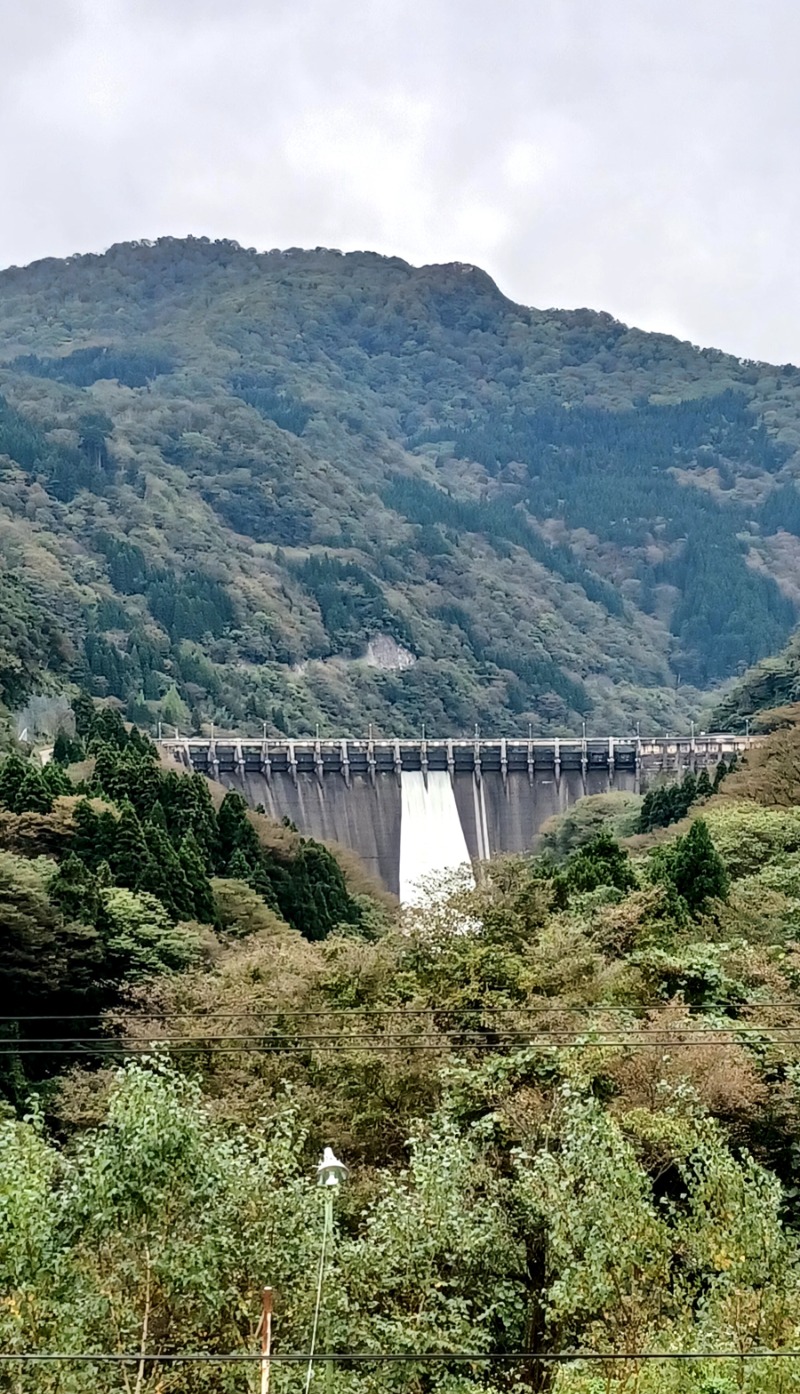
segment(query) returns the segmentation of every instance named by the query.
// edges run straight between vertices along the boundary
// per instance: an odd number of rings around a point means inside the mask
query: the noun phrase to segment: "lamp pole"
[[[317,1184],[324,1188],[324,1222],[315,1307],[308,1366],[305,1385],[305,1394],[309,1394],[321,1307],[324,1276],[328,1247],[333,1237],[333,1201],[334,1191],[347,1175],[347,1168],[339,1161],[330,1147],[326,1147],[321,1161],[317,1168]],[[326,1363],[326,1394],[332,1394],[333,1382],[333,1361],[329,1359]]]

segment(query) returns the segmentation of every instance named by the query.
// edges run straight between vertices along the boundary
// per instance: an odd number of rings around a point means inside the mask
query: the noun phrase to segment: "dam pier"
[[[289,819],[302,834],[351,848],[386,888],[411,903],[419,879],[497,853],[530,850],[543,824],[583,796],[616,789],[633,792],[661,774],[714,768],[720,760],[743,755],[758,738],[704,733],[695,737],[623,738],[618,737],[511,739],[460,738],[440,739],[297,739],[257,740],[226,737],[161,739],[159,747],[184,767],[209,776],[240,792],[251,807],[261,806],[275,820]]]

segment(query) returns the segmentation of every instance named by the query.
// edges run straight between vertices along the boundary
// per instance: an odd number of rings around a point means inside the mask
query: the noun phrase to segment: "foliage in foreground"
[[[602,830],[561,860],[509,857],[490,864],[477,887],[453,884],[399,927],[368,936],[347,927],[313,943],[274,914],[252,886],[232,877],[214,883],[224,936],[214,963],[148,979],[105,1023],[109,1043],[121,1032],[136,1057],[120,1068],[74,1070],[40,1087],[26,1117],[6,1115],[0,1127],[0,1338],[5,1350],[253,1351],[263,1284],[276,1289],[275,1350],[308,1349],[323,1220],[313,1171],[323,1145],[332,1144],[352,1169],[336,1200],[336,1235],[326,1274],[320,1345],[342,1350],[611,1351],[632,1357],[617,1363],[344,1366],[334,1371],[333,1391],[541,1391],[550,1394],[789,1394],[796,1376],[790,1361],[651,1363],[635,1359],[639,1352],[791,1350],[800,1345],[800,1055],[796,1027],[800,998],[800,831],[795,807],[767,807],[742,795],[746,767],[679,837],[663,830],[653,847],[632,857]],[[14,1371],[14,1394],[117,1394],[227,1394],[255,1388],[255,1371],[154,1364],[128,1371],[103,1368]],[[775,736],[763,759],[790,781],[800,748],[799,730]],[[276,1393],[297,1387],[298,1370],[281,1366],[272,1371]]]
[[[657,1113],[639,1109],[619,1119],[593,1096],[590,1079],[557,1055],[552,1064],[563,1076],[544,1119],[531,1112],[518,1145],[510,1149],[501,1110],[470,1119],[464,1104],[465,1075],[445,1082],[439,1106],[418,1129],[403,1167],[373,1169],[368,1188],[342,1198],[326,1289],[323,1345],[328,1349],[381,1351],[567,1349],[615,1351],[792,1347],[800,1332],[800,1275],[797,1240],[782,1223],[782,1187],[751,1155],[734,1154],[690,1087],[662,1085]],[[307,1176],[298,1111],[290,1096],[279,1101],[267,1127],[233,1132],[213,1119],[198,1086],[157,1061],[130,1065],[114,1079],[104,1120],[63,1154],[50,1145],[36,1120],[1,1124],[0,1338],[4,1352],[41,1349],[159,1354],[188,1350],[253,1351],[261,1286],[267,1280],[277,1293],[276,1350],[305,1350],[310,1337],[321,1226],[321,1196]],[[335,1373],[335,1390],[429,1389],[508,1388],[508,1373],[491,1365],[461,1371],[419,1363],[391,1369],[356,1367]],[[246,1389],[241,1368],[172,1368],[156,1362],[130,1370],[128,1387],[144,1392]],[[22,1372],[15,1389],[109,1392],[121,1388],[120,1370],[95,1367]],[[641,1390],[710,1389],[705,1371],[674,1376],[635,1365],[606,1371]],[[586,1392],[594,1386],[591,1365],[556,1373],[553,1388]],[[746,1387],[775,1391],[790,1388],[778,1366]],[[515,1371],[528,1388],[550,1387],[547,1366]],[[510,1059],[495,1080],[501,1094],[525,1061]],[[276,1367],[275,1389],[296,1388],[296,1369]],[[471,1089],[489,1084],[484,1068]]]

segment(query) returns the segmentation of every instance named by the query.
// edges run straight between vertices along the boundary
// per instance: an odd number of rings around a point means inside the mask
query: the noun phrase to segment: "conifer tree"
[[[189,778],[181,777],[181,797],[188,816],[188,825],[194,836],[204,861],[207,873],[212,871],[218,855],[219,834],[217,813],[214,808],[207,782],[202,775],[195,774]]]
[[[158,828],[165,836],[169,836],[169,831],[164,809],[163,804],[157,799],[152,806],[149,813],[147,821],[150,827]]]
[[[684,811],[682,817],[689,810],[697,795],[697,780],[693,772],[690,771],[685,774],[681,787],[682,803]]]
[[[58,797],[70,795],[73,791],[73,787],[62,765],[51,759],[43,770],[43,778],[52,795]]]
[[[27,812],[48,813],[52,810],[53,795],[41,769],[37,767],[30,762],[16,796],[16,812]]]
[[[140,821],[132,805],[126,801],[122,806],[121,816],[116,826],[113,850],[110,860],[111,869],[116,883],[133,890],[138,889],[144,881],[153,879],[148,846]]]
[[[74,761],[81,759],[83,755],[83,749],[80,741],[69,736],[64,730],[60,729],[56,736],[54,744],[51,763],[55,763],[63,767],[68,765]]]
[[[95,716],[95,706],[90,696],[84,691],[80,691],[72,703],[72,710],[74,715],[76,734],[80,740],[85,740],[91,734]]]
[[[73,815],[75,830],[71,844],[71,849],[85,865],[95,871],[101,861],[105,860],[110,862],[113,856],[117,833],[117,819],[108,809],[98,814],[86,799],[82,799],[76,806]]]
[[[100,900],[97,878],[75,853],[71,852],[62,862],[49,884],[48,893],[51,902],[59,907],[66,919],[79,921],[95,925],[100,907]]]
[[[225,870],[225,875],[233,879],[238,879],[249,883],[254,879],[255,869],[249,861],[243,849],[239,847],[233,853]]]
[[[685,837],[677,839],[667,863],[669,878],[693,915],[699,914],[711,898],[723,899],[727,896],[730,880],[724,863],[715,848],[706,823],[703,819],[696,819]]]
[[[228,866],[235,851],[241,849],[248,863],[255,868],[262,854],[256,831],[249,819],[247,806],[243,798],[234,791],[228,791],[220,808],[217,820],[219,837],[218,854],[220,869],[224,870]]]
[[[189,830],[181,843],[179,854],[180,864],[189,886],[192,898],[194,917],[201,922],[211,924],[215,922],[217,914],[213,892],[205,870],[203,858],[193,832]]]
[[[146,823],[144,830],[148,853],[146,866],[136,889],[147,890],[159,899],[175,919],[190,919],[194,913],[194,899],[188,879],[178,855],[166,832],[158,824]]]
[[[119,712],[111,706],[96,710],[92,724],[89,741],[90,747],[95,743],[110,745],[121,751],[128,746],[128,735],[122,718]]]
[[[0,806],[12,811],[17,811],[17,798],[27,771],[27,765],[18,755],[12,754],[6,758],[0,770]]]
[[[704,767],[700,772],[697,779],[696,795],[698,799],[704,799],[709,797],[712,793],[712,784],[707,769]]]

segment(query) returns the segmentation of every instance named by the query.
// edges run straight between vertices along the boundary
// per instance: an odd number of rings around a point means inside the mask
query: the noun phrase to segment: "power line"
[[[226,1034],[197,1033],[181,1035],[161,1034],[155,1031],[148,1035],[96,1036],[38,1036],[0,1039],[0,1051],[39,1045],[131,1046],[137,1048],[149,1042],[157,1042],[165,1046],[194,1045],[200,1047],[219,1042],[229,1045],[236,1043],[260,1048],[264,1046],[309,1045],[320,1043],[383,1043],[387,1041],[416,1043],[424,1036],[431,1037],[434,1044],[453,1042],[478,1045],[512,1041],[561,1041],[582,1038],[587,1032],[566,1028],[534,1032],[520,1028],[505,1027],[480,1032],[475,1029],[438,1031],[434,1029],[411,1032],[347,1032],[343,1030],[321,1033],[268,1033]],[[658,1041],[684,1040],[687,1035],[697,1038],[726,1036],[761,1040],[765,1033],[784,1035],[800,1031],[800,1023],[782,1024],[733,1023],[729,1025],[706,1027],[677,1026],[649,1031],[640,1027],[623,1027],[598,1032],[601,1037],[646,1038]]]
[[[714,1039],[694,1040],[646,1038],[642,1035],[636,1037],[585,1039],[568,1038],[563,1040],[526,1037],[459,1041],[422,1042],[410,1039],[401,1043],[353,1041],[349,1038],[326,1042],[300,1040],[282,1044],[260,1045],[255,1044],[226,1046],[205,1044],[201,1041],[171,1045],[169,1041],[155,1040],[136,1045],[99,1041],[81,1047],[71,1046],[60,1048],[56,1042],[50,1049],[40,1046],[30,1048],[12,1043],[0,1051],[0,1059],[24,1056],[54,1056],[83,1058],[101,1056],[149,1056],[163,1049],[174,1056],[187,1055],[302,1055],[315,1051],[340,1053],[349,1049],[369,1054],[397,1052],[478,1051],[488,1053],[514,1047],[547,1050],[589,1050],[607,1048],[656,1049],[668,1052],[686,1049],[722,1048],[748,1043],[739,1041],[725,1033],[709,1033]],[[756,1039],[749,1044],[765,1046],[800,1046],[800,1036]]]
[[[326,1352],[315,1356],[316,1361],[344,1364],[525,1363],[529,1362],[554,1363],[591,1362],[595,1363],[676,1362],[708,1360],[737,1361],[800,1359],[800,1350],[779,1350],[770,1349],[745,1352],[733,1350],[610,1352],[589,1350],[493,1352],[478,1351],[468,1352]],[[179,1363],[212,1364],[254,1363],[263,1361],[261,1352],[185,1352],[156,1354],[101,1352],[96,1353],[34,1352],[4,1353],[0,1354],[0,1363],[60,1363],[175,1364]],[[269,1355],[270,1363],[292,1365],[308,1362],[308,1352],[287,1352]]]
[[[141,1012],[130,1011],[138,1021],[187,1019],[220,1020],[254,1017],[261,1019],[285,1019],[335,1017],[397,1017],[485,1015],[524,1015],[550,1011],[590,1013],[595,1012],[632,1012],[670,1007],[670,999],[660,998],[628,1005],[615,1003],[569,1004],[554,998],[539,1003],[504,1006],[447,1006],[382,1008],[337,1007],[296,1010],[251,1008],[234,1011],[203,1011],[199,1009]],[[118,1007],[95,1013],[51,1014],[0,1014],[0,1022],[17,1023],[40,1021],[70,1022],[103,1021],[124,1009]],[[729,1004],[737,1008],[792,1008],[800,1011],[800,996],[793,999],[739,999]],[[706,1005],[680,1003],[681,1008],[691,1014],[703,1014]]]

